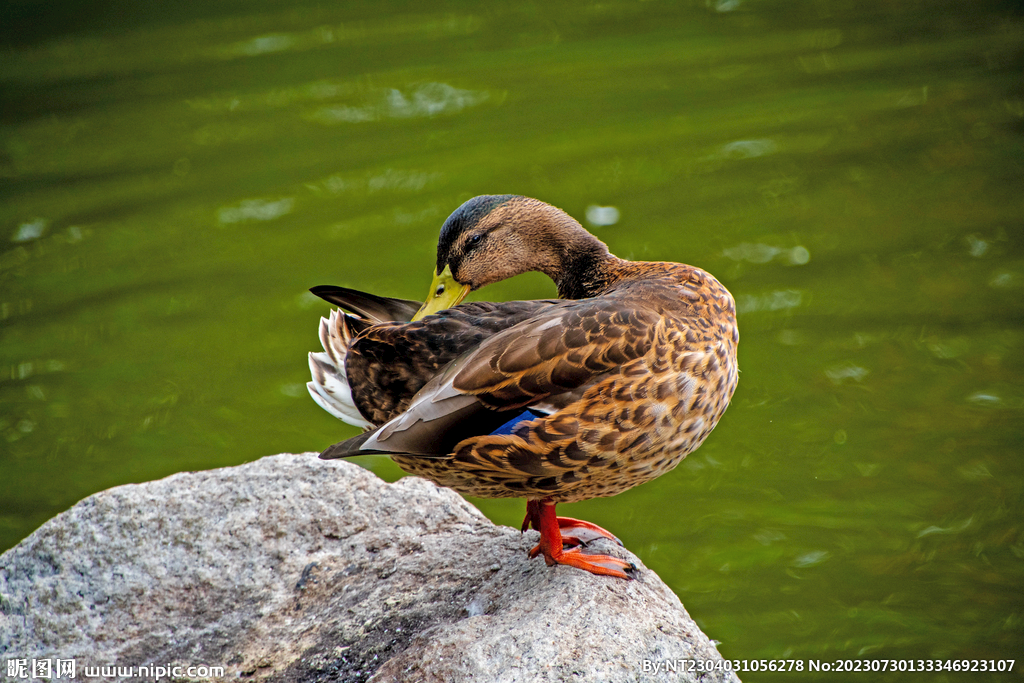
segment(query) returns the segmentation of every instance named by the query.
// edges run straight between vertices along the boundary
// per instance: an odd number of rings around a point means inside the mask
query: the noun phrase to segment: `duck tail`
[[[363,325],[361,320],[336,310],[330,313],[329,319],[321,318],[319,335],[324,351],[309,353],[309,364],[312,380],[306,384],[310,394],[314,401],[329,413],[351,425],[363,428],[374,426],[360,414],[354,402],[347,378],[345,365],[351,340]]]

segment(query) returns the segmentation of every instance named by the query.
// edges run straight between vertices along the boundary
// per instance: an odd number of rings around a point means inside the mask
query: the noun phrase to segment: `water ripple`
[[[398,119],[432,117],[443,114],[452,114],[479,105],[491,98],[489,92],[460,89],[444,83],[432,82],[420,85],[404,91],[395,88],[389,89],[378,96],[375,102],[360,106],[349,105],[321,107],[310,115],[311,120],[326,124],[371,122],[387,119]]]

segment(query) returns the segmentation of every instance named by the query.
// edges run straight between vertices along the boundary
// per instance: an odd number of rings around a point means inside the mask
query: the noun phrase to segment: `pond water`
[[[329,307],[305,291],[317,284],[338,284],[411,299],[426,295],[440,222],[466,198],[489,192],[541,197],[576,216],[623,258],[688,262],[713,272],[737,296],[742,377],[731,407],[707,443],[672,473],[623,495],[559,508],[613,531],[668,583],[729,659],[1024,659],[1024,104],[1024,18],[1016,1],[713,0],[580,3],[559,7],[530,3],[340,3],[218,0],[204,3],[96,2],[70,6],[27,0],[4,6],[0,152],[0,549],[10,547],[51,516],[104,487],[254,460],[269,453],[315,451],[357,432],[321,411],[306,395],[307,351],[318,349],[317,324]],[[486,289],[473,298],[498,300],[554,297],[551,282],[533,273]],[[523,502],[473,500],[495,522],[518,526]],[[402,475],[387,459],[366,457],[359,462],[389,480]],[[961,674],[931,672],[914,680],[954,680]],[[746,679],[783,680],[792,675],[758,673]]]

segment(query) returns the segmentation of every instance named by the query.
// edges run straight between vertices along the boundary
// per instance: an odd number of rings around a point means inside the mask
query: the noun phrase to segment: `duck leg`
[[[555,515],[555,504],[547,500],[530,500],[527,504],[527,513],[523,525],[523,531],[531,527],[539,531],[541,535],[539,544],[530,551],[529,557],[533,558],[542,554],[548,567],[557,564],[573,566],[596,574],[628,579],[631,577],[622,570],[636,570],[634,565],[621,559],[607,555],[586,555],[577,547],[566,550],[564,546],[578,546],[601,537],[607,538],[621,544],[617,538],[599,526],[571,518],[560,518]]]
[[[623,547],[622,542],[610,532],[595,524],[574,518],[555,516],[562,537],[563,547],[573,547],[587,544],[600,538],[606,538]],[[542,502],[538,500],[528,500],[526,516],[522,525],[522,532],[532,528],[540,531],[540,513]]]

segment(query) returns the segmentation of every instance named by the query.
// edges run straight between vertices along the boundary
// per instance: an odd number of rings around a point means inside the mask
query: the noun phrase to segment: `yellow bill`
[[[427,316],[457,305],[463,300],[470,290],[470,285],[461,285],[454,278],[448,265],[440,274],[435,273],[428,296],[424,304],[411,320],[415,321]]]

